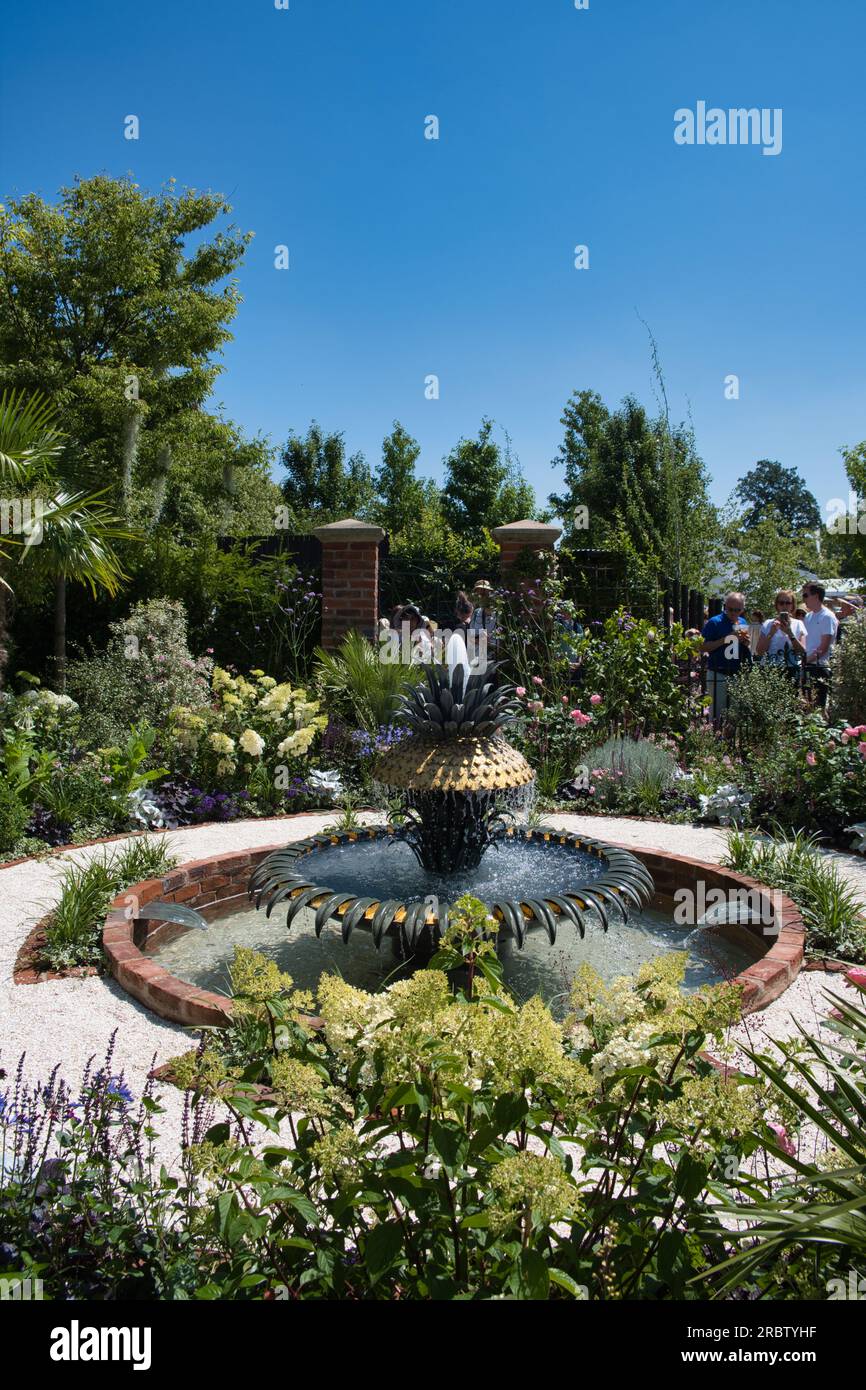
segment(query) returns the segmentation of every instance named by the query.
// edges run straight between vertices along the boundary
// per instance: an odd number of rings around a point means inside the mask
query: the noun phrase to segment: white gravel
[[[154,1061],[158,1065],[190,1046],[190,1031],[160,1019],[133,1000],[107,976],[14,986],[12,976],[16,955],[30,930],[57,899],[58,867],[71,858],[83,860],[102,853],[101,847],[89,847],[50,860],[0,868],[0,1018],[2,1022],[0,1065],[11,1073],[21,1053],[26,1053],[25,1072],[31,1082],[46,1076],[59,1060],[63,1077],[74,1087],[89,1057],[101,1059],[116,1029],[115,1072],[122,1070],[133,1093],[139,1095]],[[549,818],[550,824],[597,838],[717,861],[724,851],[724,834],[720,830],[645,821],[564,814]],[[228,825],[188,828],[169,836],[181,863],[211,855],[302,839],[334,819],[331,813],[286,820],[252,820]],[[807,971],[761,1015],[753,1016],[737,1029],[737,1041],[749,1044],[794,1033],[797,1019],[814,1034],[829,1010],[823,998],[824,988],[851,989],[840,977]],[[179,1146],[182,1100],[173,1086],[160,1089],[165,1113],[158,1118],[161,1158],[171,1166]],[[849,855],[833,855],[866,901],[866,862]]]

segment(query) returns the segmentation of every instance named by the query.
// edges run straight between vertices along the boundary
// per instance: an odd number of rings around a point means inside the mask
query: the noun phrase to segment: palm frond
[[[24,485],[28,491],[39,478],[47,474],[64,447],[65,436],[58,427],[56,409],[52,401],[41,393],[27,394],[22,390],[5,390],[0,397],[0,484],[11,482],[17,486]]]

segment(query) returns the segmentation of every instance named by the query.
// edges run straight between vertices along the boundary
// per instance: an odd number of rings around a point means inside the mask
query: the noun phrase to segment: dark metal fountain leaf
[[[269,893],[266,909],[266,917],[270,918],[273,911],[280,903],[293,896],[297,890],[312,886],[300,876],[296,877],[278,887],[274,887]],[[257,905],[260,905],[260,896]]]
[[[494,909],[498,910],[505,925],[517,941],[518,949],[523,949],[526,937],[527,924],[522,912],[518,906],[510,900],[496,900],[492,905]]]
[[[343,942],[348,944],[352,931],[364,917],[368,909],[379,903],[378,899],[368,897],[359,899],[349,907],[343,915],[342,922],[342,934]]]
[[[336,908],[350,900],[352,895],[344,893],[330,893],[326,900],[317,909],[314,923],[316,935],[320,937],[326,923],[333,915]]]
[[[372,917],[371,928],[374,944],[378,951],[381,947],[382,939],[392,925],[395,914],[403,904],[397,900],[387,900],[381,904]]]
[[[604,931],[607,932],[609,928],[609,921],[603,900],[597,891],[588,889],[581,888],[580,895],[589,905],[595,909],[602,923]]]
[[[407,909],[402,925],[402,932],[403,938],[410,948],[414,949],[425,925],[428,908],[425,902],[410,905]]]
[[[535,899],[525,899],[525,904],[532,912],[535,918],[546,931],[551,945],[555,943],[557,929],[555,916],[545,901]]]
[[[297,862],[300,857],[296,846],[288,849],[275,851],[262,860],[251,873],[248,886],[250,896],[270,880],[280,881],[286,876],[290,876],[297,873]]]
[[[287,914],[287,926],[290,926],[296,916],[315,899],[325,893],[329,892],[328,888],[321,885],[306,884],[302,886],[302,891],[295,897],[290,902]]]
[[[586,931],[586,925],[583,913],[577,904],[564,896],[549,895],[547,901],[554,904],[559,908],[562,915],[577,926],[581,939],[585,939]]]
[[[621,897],[606,887],[594,885],[592,892],[600,899],[616,907],[620,913],[624,924],[628,919],[628,915],[625,904],[622,902]]]

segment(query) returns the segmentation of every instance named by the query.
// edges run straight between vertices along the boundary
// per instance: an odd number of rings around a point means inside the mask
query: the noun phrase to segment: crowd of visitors
[[[706,663],[706,693],[710,698],[709,713],[714,722],[721,722],[728,708],[730,681],[746,666],[757,662],[779,666],[801,688],[809,702],[822,709],[827,705],[831,676],[831,659],[834,645],[844,639],[846,629],[864,615],[864,600],[856,594],[837,600],[838,613],[826,602],[826,589],[817,581],[803,584],[800,604],[793,589],[779,589],[774,600],[774,614],[768,617],[758,608],[747,609],[745,594],[736,591],[726,594],[721,612],[706,619],[702,630],[691,629],[689,634],[702,639],[701,651]],[[408,658],[421,663],[453,657],[455,641],[468,651],[468,665],[496,658],[497,632],[497,595],[489,579],[479,579],[469,593],[462,589],[456,596],[451,624],[444,631],[413,602],[396,606],[390,617],[380,619],[380,635],[399,634]],[[557,618],[557,649],[578,673],[582,628],[578,622]]]
[[[835,643],[843,639],[846,625],[856,620],[863,609],[863,600],[854,594],[841,601],[839,616],[825,603],[826,591],[819,583],[806,582],[802,590],[802,607],[798,606],[794,592],[789,589],[780,590],[774,599],[775,616],[766,618],[756,610],[751,613],[751,622],[746,621],[746,600],[741,592],[731,592],[725,597],[722,611],[707,620],[702,631],[702,651],[706,658],[707,693],[711,699],[710,712],[713,720],[720,720],[727,709],[730,680],[738,674],[744,665],[757,661],[782,666],[791,679],[800,685],[810,702],[821,708],[826,706],[829,691],[832,653]]]
[[[470,666],[481,660],[493,659],[496,642],[496,596],[492,584],[487,579],[478,579],[469,596],[463,589],[456,596],[453,618],[447,629],[440,629],[438,622],[427,616],[413,603],[398,605],[388,618],[379,619],[380,638],[387,639],[393,632],[399,635],[411,660],[422,664],[434,660],[452,660],[458,643],[467,652]]]

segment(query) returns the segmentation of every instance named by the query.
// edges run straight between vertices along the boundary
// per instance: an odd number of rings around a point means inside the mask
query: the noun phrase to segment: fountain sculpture
[[[251,876],[248,890],[257,907],[266,902],[268,917],[279,904],[287,903],[289,925],[304,908],[314,910],[317,935],[331,920],[338,922],[345,942],[357,926],[370,931],[377,949],[386,935],[405,953],[431,947],[447,926],[450,903],[472,888],[472,880],[489,854],[503,856],[503,866],[520,852],[528,858],[530,877],[540,885],[516,897],[483,894],[502,934],[513,937],[521,948],[529,930],[543,929],[553,944],[559,923],[573,925],[583,938],[588,916],[597,916],[606,932],[612,908],[626,922],[630,907],[641,910],[652,897],[653,883],[647,868],[629,852],[571,834],[517,827],[514,813],[531,802],[535,777],[529,764],[501,733],[522,710],[512,685],[497,683],[497,663],[488,663],[484,671],[472,673],[459,660],[451,666],[429,665],[419,686],[407,688],[395,720],[412,732],[380,758],[375,773],[382,788],[403,800],[403,824],[318,835],[267,855]],[[367,869],[363,846],[371,840],[381,847],[408,844],[417,859],[416,881],[396,899],[377,887],[377,895],[330,887],[314,880],[327,877],[328,865],[342,877],[357,864],[358,879]],[[558,879],[555,892],[548,891],[551,878]]]

